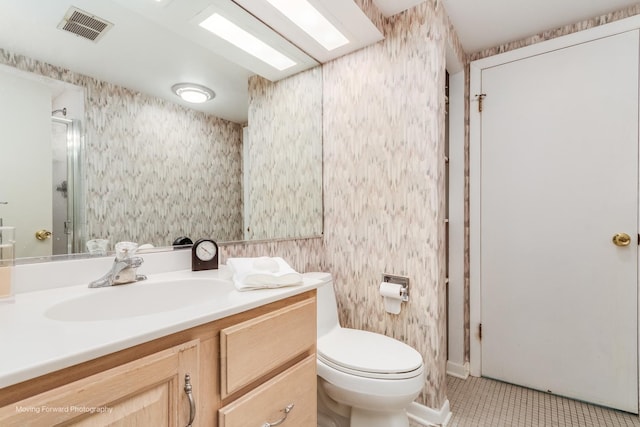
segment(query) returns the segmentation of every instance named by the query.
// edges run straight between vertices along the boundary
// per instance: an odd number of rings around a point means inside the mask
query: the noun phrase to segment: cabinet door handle
[[[193,396],[191,383],[189,374],[185,374],[185,383],[184,390],[189,400],[190,406],[190,415],[187,427],[192,427],[195,417],[196,413],[196,409],[195,400]]]
[[[285,422],[288,416],[289,412],[293,409],[294,405],[295,404],[291,403],[287,407],[283,409],[283,411],[285,415],[279,420],[272,423],[266,422],[260,427],[274,427],[280,425]]]

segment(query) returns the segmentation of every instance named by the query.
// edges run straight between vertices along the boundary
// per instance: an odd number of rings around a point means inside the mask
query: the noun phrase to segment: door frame
[[[479,334],[479,326],[481,322],[481,258],[480,247],[482,230],[480,228],[481,187],[480,183],[481,137],[481,114],[478,110],[476,94],[481,94],[481,74],[482,70],[529,57],[545,53],[640,28],[640,14],[622,20],[567,35],[475,61],[470,63],[470,88],[468,101],[470,108],[469,122],[470,142],[469,151],[470,169],[469,176],[470,208],[470,239],[469,243],[470,271],[470,305],[469,310],[470,326],[470,374],[474,376],[482,376],[481,364],[482,358]],[[638,324],[638,330],[640,334],[640,318]],[[640,344],[637,352],[640,356]],[[637,305],[640,307],[640,297]]]

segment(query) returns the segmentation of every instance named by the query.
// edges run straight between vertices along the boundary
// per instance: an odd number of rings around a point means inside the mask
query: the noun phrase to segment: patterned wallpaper
[[[240,125],[106,83],[100,82],[88,87],[86,111],[87,122],[86,181],[88,233],[90,237],[108,236],[113,243],[127,238],[142,243],[149,242],[159,246],[169,246],[177,236],[189,236],[194,239],[207,236],[220,240],[235,240],[241,237],[242,226],[241,173],[241,129]]]
[[[301,272],[328,271],[324,263],[325,254],[324,250],[322,237],[285,240],[274,240],[258,242],[231,242],[220,245],[220,263],[226,263],[227,258],[236,257],[246,257],[279,256],[286,260],[288,264],[297,271]]]
[[[456,35],[442,6],[436,1],[429,1],[389,19],[382,17],[370,0],[355,0],[386,36],[384,41],[323,65],[323,150],[324,238],[247,244],[227,244],[221,249],[222,257],[239,256],[281,255],[298,271],[328,271],[333,274],[343,325],[382,333],[409,343],[422,354],[426,367],[426,384],[418,401],[438,410],[445,403],[446,342],[444,244],[444,122],[445,44],[453,45],[460,58],[464,57]],[[410,276],[411,299],[397,316],[385,313],[378,288],[382,273]]]
[[[249,199],[251,218],[249,226],[251,239],[258,239],[322,235],[322,68],[320,66],[274,83],[258,76],[249,78],[248,138],[250,142],[249,159],[250,164]]]
[[[389,19],[381,18],[369,0],[359,0],[360,5],[385,34],[384,41],[324,65],[324,180],[326,269],[334,274],[343,325],[383,333],[409,343],[422,354],[426,368],[426,385],[418,401],[438,410],[445,401],[446,339],[445,296],[444,138],[445,48],[450,38],[455,37],[445,12],[437,1],[429,1]],[[385,313],[378,288],[383,272],[410,277],[410,299],[398,316]]]
[[[211,236],[220,240],[238,240],[242,236],[241,183],[241,126],[236,124],[136,92],[0,49],[0,63],[83,87],[85,91],[85,120],[83,124],[86,133],[84,161],[87,238],[108,238],[113,245],[116,241],[129,240],[161,246],[169,245],[178,235]]]

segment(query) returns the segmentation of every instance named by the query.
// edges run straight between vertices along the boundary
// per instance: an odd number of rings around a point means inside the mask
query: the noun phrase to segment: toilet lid
[[[383,335],[365,331],[345,328],[338,328],[318,339],[317,348],[319,359],[338,370],[369,377],[380,378],[384,377],[405,378],[416,376],[416,371],[422,368],[423,363],[421,355],[413,348],[395,339]]]

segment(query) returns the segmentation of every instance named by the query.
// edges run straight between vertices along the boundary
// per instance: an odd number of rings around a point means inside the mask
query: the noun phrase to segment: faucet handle
[[[135,255],[135,254],[138,249],[138,244],[134,242],[128,242],[120,242],[116,243],[115,247],[116,255],[116,260],[122,260],[130,258]]]

